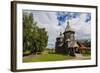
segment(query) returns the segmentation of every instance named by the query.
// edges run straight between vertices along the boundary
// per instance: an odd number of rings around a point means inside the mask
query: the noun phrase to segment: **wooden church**
[[[64,32],[59,34],[61,35],[60,36],[56,38],[56,41],[55,45],[56,43],[55,48],[55,52],[58,53],[63,54],[67,54],[71,56],[75,56],[75,51],[78,46],[77,41],[75,41],[75,31],[73,30],[72,29],[70,26],[69,22],[67,22],[67,25]],[[78,50],[78,49],[77,48],[77,50]]]

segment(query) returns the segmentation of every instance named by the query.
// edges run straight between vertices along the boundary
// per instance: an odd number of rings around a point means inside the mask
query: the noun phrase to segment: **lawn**
[[[84,54],[84,53],[81,55],[86,56],[91,56],[91,53],[88,53]]]
[[[43,62],[47,61],[45,62],[50,61],[56,61],[69,60],[86,60],[91,58],[91,54],[89,53],[85,53],[81,54],[81,56],[72,57],[72,56],[67,55],[57,54],[51,53],[51,54],[46,50],[40,54],[32,55],[34,54],[28,55],[23,57],[23,61],[24,63],[27,62]],[[25,53],[24,51],[24,54],[28,54],[29,52],[30,51],[26,51]]]
[[[50,54],[45,52],[40,55],[36,54],[38,55],[34,55],[24,56],[23,58],[23,62],[38,62],[51,61],[58,61],[65,60],[74,59],[75,57],[68,56],[64,55],[56,54]]]
[[[88,52],[82,53],[83,56],[91,56],[91,52],[90,51]]]

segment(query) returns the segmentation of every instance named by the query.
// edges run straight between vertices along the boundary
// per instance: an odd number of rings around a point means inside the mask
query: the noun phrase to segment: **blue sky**
[[[64,32],[65,28],[67,24],[67,21],[71,22],[70,23],[71,28],[75,31],[75,38],[78,39],[90,39],[91,35],[91,13],[87,13],[81,12],[82,13],[78,12],[69,12],[65,11],[67,12],[63,11],[62,12],[58,11],[54,12],[48,11],[25,11],[23,12],[33,13],[33,14],[35,21],[37,21],[38,24],[37,25],[41,28],[46,28],[46,30],[48,33],[49,38],[48,39],[48,46],[46,47],[53,48],[55,47],[56,37],[58,37],[60,33],[60,32]]]

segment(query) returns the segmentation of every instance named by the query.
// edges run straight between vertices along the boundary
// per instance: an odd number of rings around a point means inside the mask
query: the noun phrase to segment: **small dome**
[[[60,37],[63,38],[63,34],[64,33],[60,32]]]

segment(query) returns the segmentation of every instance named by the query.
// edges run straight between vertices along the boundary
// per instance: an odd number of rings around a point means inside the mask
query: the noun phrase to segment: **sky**
[[[37,26],[41,28],[46,28],[46,30],[48,33],[49,38],[48,39],[48,46],[46,47],[51,48],[55,48],[55,45],[56,39],[59,35],[61,31],[62,33],[64,32],[67,25],[68,20],[71,27],[75,32],[75,38],[76,40],[85,39],[90,39],[91,37],[91,13],[80,12],[76,12],[60,11],[53,11],[55,12],[51,11],[37,11],[27,10],[29,11],[25,11],[23,12],[33,13],[34,20],[37,22]]]

